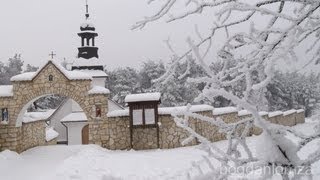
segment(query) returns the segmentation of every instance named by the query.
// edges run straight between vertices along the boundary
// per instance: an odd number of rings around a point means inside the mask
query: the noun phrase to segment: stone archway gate
[[[17,152],[21,152],[29,148],[23,144],[34,143],[29,141],[33,141],[32,138],[24,139],[23,135],[24,131],[22,122],[24,113],[30,104],[40,97],[52,94],[62,95],[72,99],[78,103],[86,115],[89,123],[89,143],[100,143],[94,141],[91,129],[93,128],[96,121],[103,121],[107,119],[106,114],[108,106],[108,94],[104,92],[99,92],[91,85],[92,77],[79,71],[67,71],[59,64],[51,60],[50,60],[36,72],[24,73],[11,78],[12,86],[0,86],[0,112],[1,114],[4,109],[8,112],[7,121],[3,121],[3,117],[0,115],[0,150],[9,149]],[[101,111],[101,117],[96,118],[95,109],[98,105]],[[45,140],[37,141],[35,145],[44,145]],[[42,127],[37,127],[39,131],[44,132],[45,128],[43,123]]]

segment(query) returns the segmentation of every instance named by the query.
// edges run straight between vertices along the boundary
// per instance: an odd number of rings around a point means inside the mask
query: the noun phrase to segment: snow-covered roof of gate
[[[11,85],[3,85],[1,86],[0,87],[0,97],[12,97],[13,95],[13,86]]]
[[[35,72],[30,72],[24,73],[14,76],[9,80],[14,81],[31,81],[50,63],[51,63],[66,77],[70,80],[91,80],[92,78],[93,77],[88,74],[83,72],[77,71],[69,71],[67,70],[57,62],[53,61],[54,60],[49,60]]]
[[[97,86],[92,86],[94,87],[90,90],[89,91],[88,93],[91,94],[110,94],[110,93],[109,89],[103,88],[105,87]]]
[[[161,93],[155,92],[157,93],[149,93],[133,94],[127,95],[125,98],[125,102],[128,103],[133,102],[137,102],[154,101],[159,101],[161,97]]]

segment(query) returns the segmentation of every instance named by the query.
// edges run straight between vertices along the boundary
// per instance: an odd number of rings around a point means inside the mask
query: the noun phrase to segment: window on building
[[[49,75],[49,81],[53,81],[53,75]]]
[[[2,108],[1,111],[1,117],[2,115],[1,121],[4,122],[8,122],[9,120],[9,116],[8,109],[6,108]]]
[[[96,117],[101,117],[101,105],[96,105]]]
[[[132,114],[133,124],[134,125],[142,125],[143,123],[143,110],[141,109],[136,109],[138,110],[133,110]]]
[[[155,121],[155,109],[144,109],[145,113],[145,124],[153,124],[157,123]]]

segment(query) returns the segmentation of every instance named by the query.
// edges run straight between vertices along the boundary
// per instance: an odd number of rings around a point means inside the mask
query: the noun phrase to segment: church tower
[[[81,30],[78,34],[78,35],[81,39],[81,47],[78,47],[78,54],[77,56],[78,58],[72,66],[72,70],[85,70],[83,69],[92,70],[102,70],[104,69],[102,64],[98,61],[99,56],[98,53],[98,47],[95,46],[95,39],[98,35],[99,34],[95,32],[95,27],[90,21],[89,9],[87,1],[86,2],[86,7],[85,22],[81,24],[80,29]]]

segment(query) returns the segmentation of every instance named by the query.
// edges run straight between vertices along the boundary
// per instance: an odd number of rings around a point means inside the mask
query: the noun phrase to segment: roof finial
[[[86,0],[86,14],[85,15],[87,20],[89,17],[88,4],[88,0]]]

